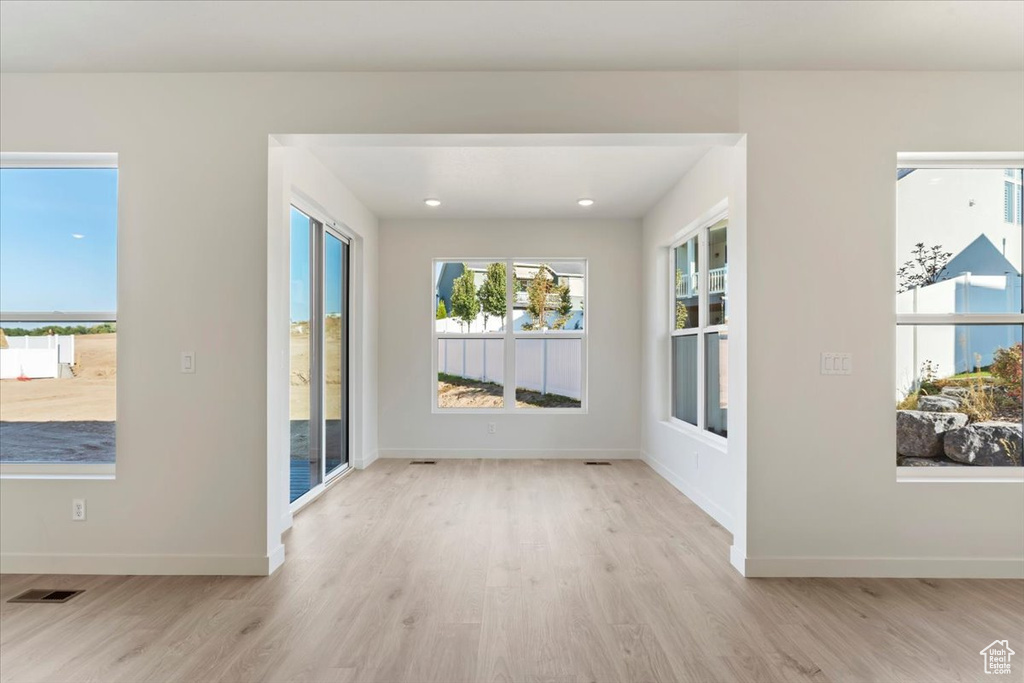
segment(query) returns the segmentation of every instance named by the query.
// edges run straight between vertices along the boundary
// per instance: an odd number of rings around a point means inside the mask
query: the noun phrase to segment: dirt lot
[[[503,386],[495,383],[476,381],[449,375],[440,374],[438,382],[438,400],[440,408],[499,408],[503,406]],[[579,400],[553,394],[544,394],[519,388],[516,392],[516,406],[522,408],[550,408],[557,407],[578,408],[582,405]]]
[[[309,384],[310,380],[309,339],[308,331],[298,331],[293,327],[290,342],[290,419],[295,420],[309,419]],[[327,382],[326,401],[326,419],[340,419],[342,407],[341,372],[342,362],[340,325],[331,324],[333,319],[329,319],[325,337],[325,355]]]

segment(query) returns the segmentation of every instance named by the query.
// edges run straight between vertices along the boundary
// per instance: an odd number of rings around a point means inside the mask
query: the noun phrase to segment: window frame
[[[113,169],[118,171],[118,187],[116,240],[120,241],[120,174],[118,153],[38,153],[0,152],[0,169],[55,169]],[[115,435],[115,463],[51,462],[26,462],[0,463],[0,479],[115,479],[118,447]],[[0,323],[117,323],[117,310],[111,311],[48,312],[40,311],[0,311]],[[117,429],[119,400],[115,391],[115,434]],[[119,267],[115,271],[115,290],[119,299]],[[117,348],[115,362],[119,364],[121,348]],[[118,252],[115,256],[115,264],[119,257]]]
[[[953,169],[972,170],[1024,168],[1024,155],[1017,153],[986,153],[974,154],[952,153],[899,153],[896,159],[896,169],[931,170]],[[961,481],[974,483],[995,482],[1024,482],[1024,467],[982,467],[967,465],[956,467],[901,467],[896,464],[897,482],[910,482]],[[1015,325],[1024,327],[1024,291],[1022,291],[1022,308],[1020,313],[897,313],[898,294],[893,294],[894,333],[901,327],[974,325],[983,326]],[[893,232],[894,248],[899,235],[899,181],[894,183],[893,208]],[[898,382],[897,371],[894,363],[891,380],[892,387],[896,387]],[[896,433],[895,424],[892,432],[893,446],[892,453],[896,452],[895,444]],[[899,266],[899,254],[893,262],[893,274]],[[1021,263],[1024,264],[1024,238],[1021,242]]]
[[[586,257],[562,256],[552,256],[540,258],[528,257],[462,257],[436,257],[431,260],[430,312],[436,310],[437,274],[437,264],[471,262],[504,263],[506,267],[506,285],[505,328],[504,332],[456,333],[438,333],[435,318],[431,315],[431,414],[454,415],[535,414],[544,415],[579,415],[588,413],[588,351],[589,325],[585,313],[583,330],[514,331],[515,280],[514,263],[544,263],[570,261],[580,262],[583,266],[584,288],[583,299],[585,312],[589,304],[589,261]],[[581,339],[581,405],[577,408],[520,408],[516,406],[515,357],[515,342],[519,339],[552,339]],[[503,339],[503,406],[491,408],[441,408],[438,404],[438,342],[442,339]]]
[[[1021,215],[1024,208],[1020,188],[1024,187],[1024,172],[1021,171],[1021,166],[1014,168],[1008,168],[1005,170],[1016,170],[1014,174],[1004,174],[1003,180],[1004,184],[1004,222],[1013,225],[1024,225],[1024,216]],[[1007,196],[1007,190],[1014,187],[1018,188],[1016,195],[1015,200]]]
[[[729,218],[728,200],[722,202],[702,217],[680,232],[667,248],[668,275],[667,279],[668,303],[666,309],[669,334],[667,340],[668,381],[665,402],[667,417],[666,422],[671,426],[687,434],[701,439],[723,450],[727,447],[728,438],[707,429],[707,337],[712,334],[728,335],[728,320],[722,324],[708,325],[710,310],[708,286],[710,255],[709,231],[714,225]],[[693,335],[697,340],[697,425],[692,424],[676,417],[673,413],[673,402],[675,377],[673,362],[674,338]],[[675,249],[695,237],[697,241],[698,299],[698,325],[689,328],[675,329],[676,284],[675,279]]]

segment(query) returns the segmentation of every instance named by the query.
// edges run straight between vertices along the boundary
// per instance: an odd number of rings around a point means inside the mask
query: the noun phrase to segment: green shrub
[[[1022,344],[1019,343],[1009,348],[1000,348],[995,352],[991,372],[1005,387],[1007,394],[1016,400],[1020,400],[1022,396]]]

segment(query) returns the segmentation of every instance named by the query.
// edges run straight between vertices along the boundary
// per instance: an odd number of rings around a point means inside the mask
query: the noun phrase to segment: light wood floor
[[[1024,681],[1024,582],[943,580],[744,580],[727,564],[729,534],[641,462],[593,467],[574,461],[498,461],[448,460],[433,466],[409,466],[406,461],[381,461],[346,478],[299,515],[287,537],[287,564],[271,578],[3,576],[0,585],[3,601],[26,587],[83,587],[88,592],[65,605],[2,604],[0,615],[0,680],[12,681],[369,681],[398,682],[519,681],[565,683],[600,681],[986,681],[979,651],[993,640],[1007,638],[1018,653],[1011,680]]]

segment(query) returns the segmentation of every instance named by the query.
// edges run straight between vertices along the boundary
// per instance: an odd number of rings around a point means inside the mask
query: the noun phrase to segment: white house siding
[[[1021,269],[1021,226],[1019,222],[1012,223],[1004,220],[1004,183],[1007,179],[1004,169],[917,169],[897,182],[898,201],[897,258],[899,265],[911,259],[911,253],[917,243],[922,242],[928,247],[939,245],[955,256],[968,246],[980,235],[985,235],[1005,256],[1020,273]]]

